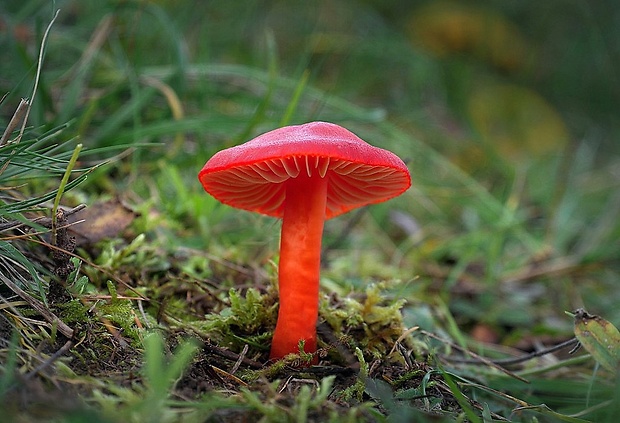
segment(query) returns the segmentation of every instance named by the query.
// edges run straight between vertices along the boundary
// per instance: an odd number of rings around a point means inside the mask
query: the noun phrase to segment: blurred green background
[[[329,221],[325,229],[323,288],[341,294],[363,290],[368,281],[389,281],[390,296],[406,299],[404,324],[528,350],[572,336],[572,320],[564,313],[582,307],[620,325],[618,277],[620,268],[620,162],[618,105],[620,101],[620,9],[615,1],[347,1],[30,1],[0,3],[0,93],[6,93],[0,111],[4,127],[21,99],[31,96],[41,38],[56,9],[61,9],[50,33],[39,85],[28,124],[36,136],[63,128],[58,140],[70,152],[78,141],[85,145],[80,164],[83,168],[111,158],[111,162],[96,170],[80,188],[63,196],[67,206],[119,197],[141,213],[128,234],[144,233],[160,254],[140,271],[155,278],[161,272],[183,266],[190,276],[211,278],[206,264],[186,264],[201,255],[265,269],[278,251],[279,222],[223,206],[204,193],[195,175],[212,154],[282,125],[324,120],[343,125],[370,143],[393,151],[409,164],[414,186],[400,198]],[[37,179],[24,186],[24,196],[41,189],[51,182]]]

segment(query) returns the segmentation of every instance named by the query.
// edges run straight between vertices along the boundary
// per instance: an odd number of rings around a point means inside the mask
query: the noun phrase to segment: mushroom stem
[[[300,340],[305,340],[304,352],[315,353],[317,344],[316,335],[316,325],[318,317],[318,303],[321,241],[325,217],[328,177],[309,176],[303,170],[298,176],[287,181],[286,194],[281,235],[279,270],[279,292],[280,302],[277,322],[272,342],[271,359],[279,359],[288,354],[299,352],[298,344]]]

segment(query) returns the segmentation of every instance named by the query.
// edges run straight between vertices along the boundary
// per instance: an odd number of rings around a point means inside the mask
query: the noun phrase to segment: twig
[[[49,232],[43,231],[39,231],[37,232],[33,232],[23,233],[19,235],[12,235],[1,237],[0,236],[0,240],[7,241],[12,241],[22,239],[29,239],[29,237],[31,241],[35,241],[32,238],[36,236],[40,236],[45,234]],[[78,220],[61,226],[59,226],[58,229],[66,229],[78,224],[86,222],[85,220]]]
[[[479,361],[476,362],[481,362],[502,372],[510,376],[526,383],[529,383],[529,381],[514,373],[506,369],[487,358],[478,355],[448,340],[442,338],[436,335],[426,331],[420,330],[419,332],[423,334],[439,341],[449,346],[473,357]]]
[[[398,342],[394,345],[396,345],[399,352],[405,361],[405,363],[407,367],[407,369],[413,369],[414,367],[409,354],[406,348],[399,342]]]
[[[240,357],[240,355],[226,349],[218,347],[205,341],[203,348],[209,352],[234,361],[238,360]],[[242,363],[247,365],[255,369],[263,368],[262,364],[256,361],[249,359],[245,357],[241,357]]]
[[[74,344],[73,340],[70,339],[58,350],[46,360],[41,364],[24,376],[24,379],[27,380],[35,376],[35,375],[51,365],[55,361],[60,357],[66,353]]]
[[[23,120],[26,115],[27,110],[29,105],[29,101],[22,98],[3,134],[0,140],[0,148],[7,143],[9,138],[15,129]]]
[[[0,224],[0,232],[12,229],[18,229],[28,224],[26,222],[13,220]],[[32,223],[37,224],[50,229],[52,224],[52,218],[46,217],[38,217],[27,221]],[[81,204],[71,209],[63,210],[65,217],[76,213],[86,208],[86,204]]]
[[[232,374],[227,372],[224,370],[212,365],[208,364],[211,369],[219,376],[223,376],[229,379],[242,386],[248,386],[248,384],[242,380]]]
[[[146,297],[135,288],[131,286],[125,281],[117,276],[112,272],[77,254],[58,247],[42,241],[35,239],[31,239],[31,242],[37,243],[51,249],[67,254],[72,257],[78,258],[85,263],[90,266],[101,272],[118,284],[123,286],[138,296],[136,299],[149,300],[148,297]]]
[[[242,362],[246,355],[249,348],[248,344],[245,344],[242,350],[242,351],[239,355],[239,357],[234,365],[231,370],[230,373],[234,375],[242,363]]]
[[[0,274],[0,278],[5,285],[24,300],[28,302],[31,307],[32,307],[51,324],[57,327],[58,331],[71,340],[74,334],[74,331],[54,314],[45,307],[46,306],[24,291],[9,279]]]
[[[575,337],[554,346],[517,357],[513,358],[509,358],[489,360],[491,362],[500,365],[507,365],[518,364],[532,359],[538,357],[552,353],[568,347],[575,347],[579,345],[579,340]],[[470,359],[455,357],[448,357],[444,356],[443,359],[450,362],[457,363],[476,364],[480,364],[482,360],[474,359]]]

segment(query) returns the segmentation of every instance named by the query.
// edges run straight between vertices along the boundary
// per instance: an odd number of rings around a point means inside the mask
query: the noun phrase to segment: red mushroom
[[[401,159],[391,152],[370,145],[346,129],[332,123],[314,122],[303,125],[283,127],[263,134],[248,142],[219,152],[210,159],[199,173],[199,179],[206,191],[223,203],[238,208],[282,218],[279,270],[279,290],[280,302],[277,322],[272,342],[271,359],[279,359],[290,353],[299,353],[299,341],[304,341],[304,352],[314,353],[317,347],[316,328],[318,313],[319,280],[321,241],[324,221],[359,207],[384,201],[399,195],[408,189],[411,183],[409,171]]]

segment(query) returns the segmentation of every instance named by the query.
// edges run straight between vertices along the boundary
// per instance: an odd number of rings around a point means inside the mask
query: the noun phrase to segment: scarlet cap
[[[234,207],[277,217],[282,217],[286,191],[285,182],[303,172],[312,177],[329,179],[325,218],[329,219],[359,207],[388,200],[401,194],[411,186],[409,170],[401,159],[390,151],[372,146],[341,126],[325,122],[312,122],[306,124],[279,128],[263,134],[243,144],[218,152],[207,162],[199,173],[199,179],[206,191],[221,202]]]

